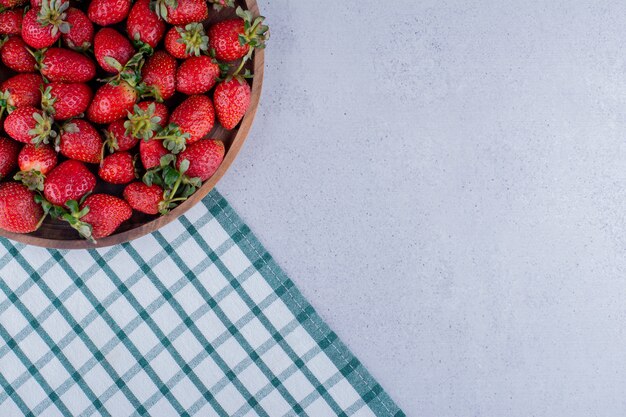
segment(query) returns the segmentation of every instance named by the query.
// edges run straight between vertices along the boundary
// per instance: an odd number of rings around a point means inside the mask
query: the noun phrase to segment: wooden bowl
[[[132,218],[120,226],[116,233],[108,237],[99,239],[95,244],[82,238],[66,223],[55,219],[47,218],[39,230],[29,234],[18,234],[5,231],[0,229],[1,236],[26,244],[50,248],[65,249],[85,249],[110,246],[123,243],[138,238],[155,231],[168,224],[182,215],[207,195],[230,167],[246,139],[253,122],[259,102],[262,87],[264,67],[264,50],[259,49],[254,52],[253,60],[248,65],[254,76],[250,83],[252,88],[250,108],[237,129],[230,131],[223,129],[216,120],[216,125],[208,137],[218,139],[224,142],[226,150],[225,157],[218,171],[192,196],[165,216],[152,216],[137,212],[133,214]],[[236,16],[233,8],[225,8],[217,13],[213,13],[204,26]],[[100,180],[95,192],[104,192],[121,197],[124,186],[116,186],[104,183]],[[255,17],[259,15],[259,11],[256,0],[238,0],[239,5],[252,11]],[[4,80],[8,75],[0,73],[0,79]]]

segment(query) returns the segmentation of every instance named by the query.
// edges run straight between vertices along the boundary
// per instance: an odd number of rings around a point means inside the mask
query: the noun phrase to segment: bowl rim
[[[236,158],[244,143],[251,129],[258,107],[262,90],[264,71],[264,49],[256,49],[253,58],[254,77],[252,78],[251,97],[250,105],[220,166],[214,175],[208,180],[188,199],[167,214],[156,218],[134,228],[99,239],[94,243],[78,237],[71,240],[52,239],[26,234],[11,233],[0,228],[0,236],[20,243],[52,249],[88,249],[108,247],[128,242],[142,237],[156,231],[177,219],[197,204],[213,190],[215,186],[228,170]],[[246,6],[256,17],[260,14],[256,0],[245,0]]]

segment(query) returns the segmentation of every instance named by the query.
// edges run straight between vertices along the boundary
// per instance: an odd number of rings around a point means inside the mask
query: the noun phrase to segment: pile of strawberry
[[[254,18],[250,12],[237,8],[237,18],[220,21],[206,28],[207,19],[222,8],[235,6],[233,0],[99,0],[81,2],[68,0],[28,0],[0,0],[0,24],[2,72],[11,76],[0,85],[0,115],[6,136],[0,136],[0,227],[16,234],[36,231],[47,216],[66,221],[84,237],[92,240],[110,235],[136,211],[151,215],[165,214],[193,194],[220,167],[225,150],[222,142],[207,138],[217,122],[227,131],[236,128],[249,107],[251,90],[247,80],[251,75],[245,68],[256,48],[263,48],[269,32],[261,17]],[[104,191],[114,189],[123,199]]]

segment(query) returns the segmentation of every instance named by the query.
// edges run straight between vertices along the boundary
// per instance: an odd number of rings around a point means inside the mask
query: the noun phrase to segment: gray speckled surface
[[[262,106],[248,143],[219,188],[317,309],[409,416],[614,416],[626,414],[626,252],[626,4],[616,1],[527,1],[363,0],[359,2],[258,0],[273,29]]]

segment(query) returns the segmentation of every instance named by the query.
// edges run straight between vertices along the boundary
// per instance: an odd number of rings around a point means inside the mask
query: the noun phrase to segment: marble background
[[[614,416],[626,414],[626,82],[626,4],[620,1],[524,1],[375,0],[347,1],[258,0],[272,28],[262,102],[253,131],[237,162],[218,187],[307,297],[409,416]]]

